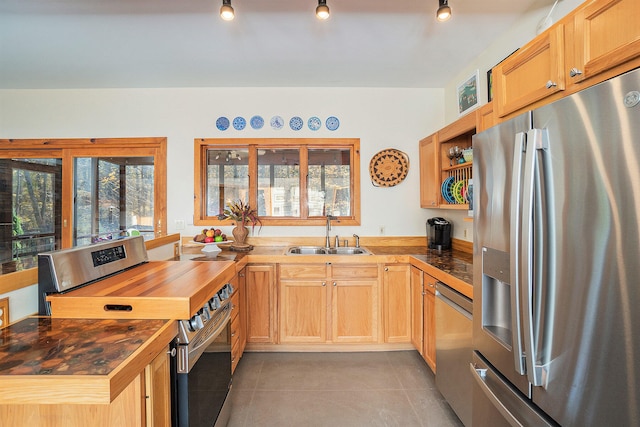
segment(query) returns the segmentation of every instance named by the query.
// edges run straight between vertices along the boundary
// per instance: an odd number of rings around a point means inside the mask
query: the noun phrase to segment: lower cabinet
[[[276,343],[276,335],[274,309],[276,305],[275,282],[275,264],[266,264],[264,265],[247,265],[245,268],[245,284],[247,321],[246,326],[246,343]]]
[[[157,355],[153,361],[146,367],[144,372],[145,380],[146,426],[149,427],[153,426],[158,427],[164,426],[169,427],[171,423],[170,378],[170,369],[169,354],[168,349]]]
[[[416,267],[411,266],[411,320],[412,328],[411,341],[416,349],[420,352],[426,362],[431,369],[436,373],[435,322],[435,291],[436,279]]]
[[[383,304],[384,310],[383,314],[384,324],[384,340],[388,343],[409,343],[411,340],[412,321],[411,312],[411,303],[410,264],[394,264],[392,265],[385,265],[383,269]]]
[[[232,307],[230,335],[232,364],[232,372],[234,372],[239,361],[243,354],[246,344],[246,305],[245,293],[246,277],[246,268],[242,268],[237,274],[232,281],[234,291],[231,297]]]
[[[284,343],[363,343],[377,342],[378,336],[377,314],[378,306],[378,268],[376,264],[362,265],[320,263],[316,264],[279,264],[279,295],[280,299],[279,318],[279,342]]]

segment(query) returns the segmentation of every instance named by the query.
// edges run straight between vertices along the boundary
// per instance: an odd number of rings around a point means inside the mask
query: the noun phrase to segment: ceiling
[[[332,15],[326,22],[315,18],[316,0],[232,0],[237,19],[225,22],[218,15],[222,0],[0,0],[0,89],[45,88],[147,88],[170,87],[399,87],[422,88],[444,87],[449,81],[529,9],[550,6],[553,0],[449,0],[453,17],[443,24],[434,19],[439,0],[326,0]]]

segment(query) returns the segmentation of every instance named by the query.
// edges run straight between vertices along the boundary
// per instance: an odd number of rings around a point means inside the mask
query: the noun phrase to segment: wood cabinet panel
[[[435,208],[439,206],[440,194],[440,167],[438,142],[437,133],[423,139],[419,143],[420,181],[420,206],[423,208]]]
[[[349,280],[336,281],[331,284],[332,292],[332,342],[378,342],[377,312],[378,308],[377,300],[378,286],[377,280]]]
[[[406,342],[411,342],[411,326],[412,322],[411,311],[410,265],[406,264],[397,264],[393,265],[385,265],[383,272],[383,304],[384,336],[385,342],[391,343]]]
[[[423,272],[419,268],[412,266],[410,272],[411,300],[411,341],[414,347],[423,356],[423,326],[424,328],[423,315],[424,310],[423,307],[424,293],[423,284]]]
[[[435,374],[436,370],[436,352],[435,341],[436,327],[435,304],[435,291],[436,279],[425,273],[424,276],[424,286],[425,290],[424,295],[424,301],[423,305],[424,309],[423,319],[424,323],[423,329],[424,333],[423,348],[423,357]]]
[[[280,325],[279,330],[280,342],[325,342],[327,338],[327,285],[325,280],[301,281],[281,280],[280,285]]]
[[[239,271],[231,282],[234,288],[234,292],[231,297],[232,305],[231,339],[232,355],[232,372],[234,372],[243,354],[246,344],[246,321],[247,315],[245,290],[246,282],[246,267]]]
[[[245,267],[246,273],[246,282],[245,286],[247,314],[247,342],[266,343],[276,343],[275,316],[276,305],[275,296],[275,266],[271,264],[267,265],[249,265]]]
[[[353,279],[374,278],[378,278],[378,268],[376,264],[364,264],[360,265],[346,264],[331,264],[331,278],[336,279]]]
[[[574,51],[573,61],[568,61],[567,71],[570,81],[579,82],[587,79],[634,58],[640,56],[640,26],[637,21],[640,16],[640,2],[636,0],[596,0],[577,10],[574,17],[574,31],[573,35]]]
[[[319,263],[317,264],[279,264],[279,270],[280,278],[283,279],[322,279],[327,277],[327,265],[323,263]]]
[[[496,108],[498,117],[502,117],[532,103],[565,89],[564,58],[564,25],[558,24],[536,38],[498,65],[493,70],[493,79]]]
[[[170,372],[168,348],[159,354],[145,369],[145,377],[146,419],[146,427],[171,427]]]

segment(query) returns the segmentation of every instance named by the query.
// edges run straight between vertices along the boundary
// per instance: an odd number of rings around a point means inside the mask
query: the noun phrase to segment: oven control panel
[[[192,340],[194,336],[210,322],[214,319],[217,313],[216,313],[226,302],[230,297],[234,291],[233,287],[229,282],[223,286],[221,290],[211,297],[203,307],[192,317],[188,320],[180,321],[179,334],[178,340],[184,344]]]

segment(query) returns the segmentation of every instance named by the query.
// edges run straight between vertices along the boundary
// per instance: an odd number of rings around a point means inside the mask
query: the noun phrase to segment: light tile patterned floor
[[[302,426],[306,427],[321,426],[341,427],[380,426],[462,427],[461,423],[436,388],[434,375],[416,351],[391,352],[335,353],[245,353],[234,375],[230,427]]]

